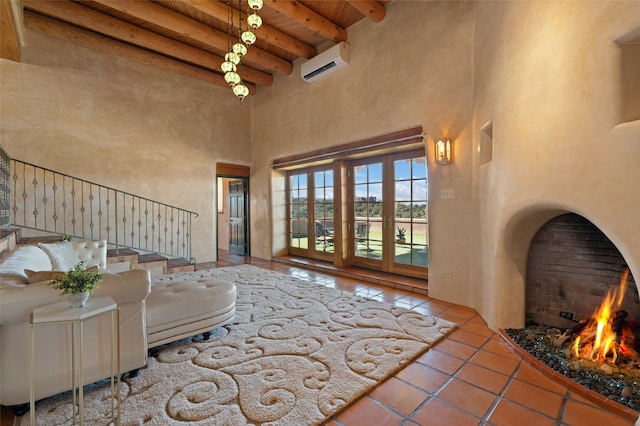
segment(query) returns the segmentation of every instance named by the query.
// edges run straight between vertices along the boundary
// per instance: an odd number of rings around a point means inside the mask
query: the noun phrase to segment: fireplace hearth
[[[640,410],[640,332],[638,324],[640,320],[640,299],[635,281],[624,258],[615,245],[599,228],[582,216],[572,213],[557,216],[546,223],[536,233],[529,248],[525,289],[525,328],[500,330],[502,337],[535,368],[584,397],[635,420]]]
[[[563,376],[611,401],[615,402],[636,411],[640,411],[640,360],[636,357],[629,357],[622,355],[617,363],[598,362],[576,357],[572,353],[572,342],[568,340],[560,346],[556,343],[567,331],[555,327],[539,326],[531,326],[523,329],[507,329],[503,331],[511,340],[539,362]]]

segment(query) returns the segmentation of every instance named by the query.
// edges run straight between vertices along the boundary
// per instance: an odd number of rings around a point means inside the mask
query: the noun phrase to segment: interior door
[[[229,182],[229,245],[229,249],[230,253],[242,255],[246,255],[247,244],[246,219],[246,186],[244,180],[234,180]]]

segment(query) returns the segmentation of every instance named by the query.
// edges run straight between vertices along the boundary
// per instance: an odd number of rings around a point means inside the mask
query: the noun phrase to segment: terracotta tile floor
[[[351,269],[348,277],[336,275],[335,269],[324,272],[306,269],[289,261],[266,261],[248,257],[244,258],[221,252],[219,262],[198,264],[198,270],[247,263],[296,276],[304,280],[357,293],[361,295],[453,321],[460,327],[421,356],[340,413],[327,424],[333,426],[393,425],[464,426],[468,425],[523,426],[565,425],[570,426],[612,426],[633,425],[634,421],[623,418],[586,400],[562,385],[548,379],[513,353],[497,334],[488,329],[480,316],[472,309],[432,299],[425,295],[378,285],[353,278],[358,272]],[[13,420],[4,406],[0,426],[11,425]],[[400,283],[410,282],[407,278],[397,277]],[[394,281],[385,275],[380,277],[385,282]],[[370,278],[371,271],[365,271]]]

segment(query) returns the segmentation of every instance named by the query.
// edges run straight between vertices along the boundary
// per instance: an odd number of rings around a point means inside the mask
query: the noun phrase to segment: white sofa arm
[[[150,270],[140,270],[131,270],[119,273],[104,272],[103,277],[98,287],[92,294],[96,296],[109,296],[113,298],[118,305],[126,303],[144,300],[149,295],[151,288]]]
[[[60,291],[48,286],[49,281],[43,281],[18,287],[8,287],[0,290],[0,325],[14,324],[24,322],[29,322],[30,314],[35,308],[66,300],[66,296],[60,295]],[[132,270],[120,274],[104,273],[103,278],[98,287],[92,294],[96,296],[110,296],[120,305],[126,303],[145,300],[150,291],[150,272],[143,270]]]

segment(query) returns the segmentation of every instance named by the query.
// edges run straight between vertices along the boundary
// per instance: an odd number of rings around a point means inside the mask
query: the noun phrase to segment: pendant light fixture
[[[256,39],[255,32],[262,24],[262,20],[257,13],[263,6],[263,0],[247,0],[248,6],[254,11],[247,19],[247,29],[243,32],[242,23],[243,19],[242,4],[242,0],[238,0],[238,10],[239,14],[238,29],[239,38],[237,42],[232,45],[232,39],[235,38],[233,30],[233,19],[232,0],[228,1],[228,52],[225,54],[224,61],[221,65],[221,70],[225,73],[224,77],[226,82],[230,85],[234,94],[242,101],[250,93],[247,87],[243,82],[241,76],[241,61],[248,51],[247,47],[255,43]]]

